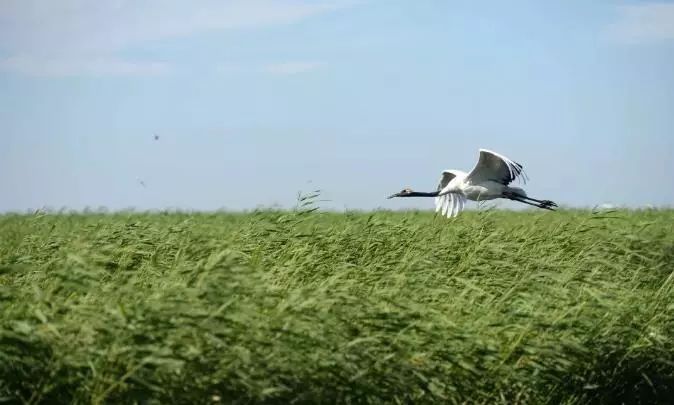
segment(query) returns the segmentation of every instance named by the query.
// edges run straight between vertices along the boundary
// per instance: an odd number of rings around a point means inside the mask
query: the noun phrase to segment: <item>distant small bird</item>
[[[523,170],[523,166],[500,154],[484,149],[480,149],[479,161],[469,174],[459,170],[444,170],[436,191],[432,192],[416,192],[408,188],[387,198],[402,197],[435,197],[436,212],[448,217],[455,217],[463,210],[466,200],[479,201],[490,200],[498,198],[505,198],[549,210],[554,210],[557,204],[549,200],[540,200],[529,197],[522,188],[509,186],[509,184],[517,178],[526,184],[527,177]]]
[[[137,179],[138,183],[143,187],[146,188],[146,186],[145,182],[141,179]]]
[[[155,134],[154,136],[154,140],[156,141],[159,140],[159,135]]]

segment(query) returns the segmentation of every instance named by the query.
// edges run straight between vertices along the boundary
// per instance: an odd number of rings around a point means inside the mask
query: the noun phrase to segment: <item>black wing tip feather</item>
[[[523,168],[523,165],[517,162],[508,160],[504,163],[510,168],[509,172],[500,182],[504,185],[508,185],[516,179],[518,179],[521,183],[526,184],[527,180],[529,179]]]
[[[529,179],[527,174],[526,173],[523,168],[523,165],[517,162],[513,161],[514,165],[516,168],[516,173],[513,177],[512,180],[513,180],[518,177],[520,181],[524,184],[526,184],[527,180]]]

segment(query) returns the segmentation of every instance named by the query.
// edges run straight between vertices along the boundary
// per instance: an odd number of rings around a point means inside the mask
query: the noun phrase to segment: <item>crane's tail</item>
[[[509,192],[525,198],[527,197],[527,194],[524,189],[517,187],[507,187],[507,191],[509,191]]]
[[[541,200],[533,198],[527,196],[523,189],[515,187],[510,187],[505,191],[503,193],[503,197],[511,200],[520,202],[540,208],[554,211],[558,206],[556,203],[550,200]]]

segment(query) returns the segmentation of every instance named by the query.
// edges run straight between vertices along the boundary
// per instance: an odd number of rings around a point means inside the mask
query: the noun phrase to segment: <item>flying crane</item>
[[[557,204],[549,200],[541,200],[529,197],[522,188],[509,186],[516,178],[526,183],[527,178],[522,165],[498,153],[484,149],[479,149],[479,159],[475,167],[468,173],[458,170],[444,170],[435,192],[417,192],[405,187],[401,192],[392,195],[387,198],[402,197],[435,197],[436,212],[448,217],[455,217],[464,209],[466,200],[481,201],[503,198],[549,210],[554,210]]]

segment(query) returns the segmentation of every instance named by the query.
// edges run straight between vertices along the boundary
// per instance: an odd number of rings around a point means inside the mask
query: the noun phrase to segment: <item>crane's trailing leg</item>
[[[550,200],[541,200],[532,198],[527,196],[523,193],[518,192],[513,190],[508,190],[503,192],[503,197],[511,200],[520,202],[540,208],[554,211],[557,206],[557,204]]]

